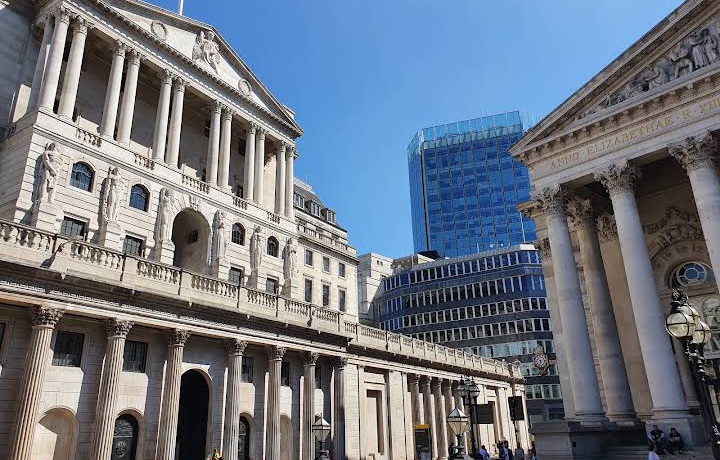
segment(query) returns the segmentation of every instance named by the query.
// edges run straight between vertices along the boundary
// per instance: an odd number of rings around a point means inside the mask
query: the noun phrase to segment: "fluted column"
[[[107,337],[107,342],[102,374],[98,395],[92,442],[92,460],[108,460],[111,456],[115,419],[115,410],[119,386],[119,379],[123,367],[124,347],[127,335],[132,327],[133,321],[110,319],[105,322]]]
[[[178,168],[181,133],[183,116],[184,98],[186,84],[184,80],[176,77],[173,89],[173,101],[168,140],[168,145],[166,155],[166,163],[170,166]]]
[[[436,419],[439,422],[435,424],[435,435],[437,439],[438,458],[443,460],[448,458],[448,442],[446,423],[447,417],[442,388],[443,380],[436,378],[432,380],[432,388],[435,400],[434,400]]]
[[[158,434],[158,443],[156,460],[175,460],[175,455],[177,431],[183,356],[184,346],[190,335],[190,331],[182,330],[172,330],[168,336],[168,352],[162,400],[162,406]]]
[[[100,131],[101,135],[109,138],[113,138],[114,134],[120,94],[126,47],[119,39],[115,44],[109,79],[105,99],[103,114]]]
[[[635,181],[640,177],[640,172],[627,162],[611,165],[596,175],[596,180],[600,181],[609,192],[613,207],[624,265],[639,339],[653,403],[654,417],[661,418],[674,412],[686,412],[687,408],[683,397],[683,393],[669,338],[664,332],[664,311],[659,301],[656,284],[645,240],[634,191]]]
[[[438,442],[436,434],[435,406],[432,396],[431,391],[430,378],[422,376],[420,380],[420,384],[423,395],[425,424],[430,425],[430,433],[431,457],[434,459],[439,459]]]
[[[577,234],[592,318],[595,340],[607,408],[606,415],[612,421],[634,420],[635,414],[616,324],[607,280],[601,254],[593,207],[590,201],[577,198],[570,201],[568,206]]]
[[[254,123],[250,123],[247,132],[245,151],[244,176],[243,198],[250,201],[254,201],[255,163],[255,157],[256,133],[258,126]]]
[[[717,162],[718,143],[708,131],[695,136],[688,137],[682,142],[669,145],[669,151],[682,165],[686,171],[690,181],[712,267],[715,273],[720,273],[720,179],[717,172]],[[716,283],[720,289],[720,276],[716,276]]]
[[[255,178],[254,201],[262,207],[264,199],[264,169],[265,147],[266,130],[260,127],[256,135],[255,160]]]
[[[287,144],[282,141],[280,147],[276,153],[276,179],[275,183],[276,187],[275,194],[275,213],[281,215],[285,215],[285,202],[286,198],[285,194],[286,176],[285,170],[286,168],[286,156]]]
[[[451,412],[455,405],[454,399],[452,393],[452,384],[448,379],[443,379],[442,385],[442,389],[444,401],[445,413],[445,420],[447,419],[447,415]],[[446,438],[450,444],[456,442],[456,438],[454,434],[451,430],[446,430]]]
[[[36,109],[44,77],[51,46],[54,28],[53,22],[54,20],[52,15],[46,15],[37,23],[44,22],[44,26],[42,39],[40,46],[32,81],[32,85],[29,97],[28,106],[28,110]]]
[[[81,17],[76,17],[73,22],[73,36],[68,59],[65,71],[64,80],[59,103],[58,113],[61,117],[72,118],[76,100],[85,45],[88,30],[88,26],[85,20]]]
[[[292,147],[286,150],[285,185],[285,215],[290,219],[294,219],[294,161],[297,156],[296,148]]]
[[[170,99],[172,84],[174,77],[168,70],[163,70],[157,75],[160,80],[160,92],[155,124],[153,147],[153,160],[158,161],[163,161],[165,156],[165,152],[168,124],[168,117],[170,105]]]
[[[241,381],[242,359],[247,343],[239,339],[230,339],[225,342],[225,350],[227,355],[228,375],[226,402],[225,408],[224,441],[223,452],[225,460],[237,460],[238,448],[240,415]]]
[[[267,412],[266,419],[266,445],[265,460],[280,460],[280,405],[281,383],[281,369],[283,357],[286,351],[284,347],[274,346],[268,350],[269,370],[268,393],[266,397]]]
[[[310,352],[306,356],[304,362],[303,397],[303,413],[302,442],[303,450],[301,460],[315,460],[315,440],[312,429],[312,426],[315,420],[315,379],[316,365],[319,358],[319,353]]]
[[[593,357],[573,248],[566,213],[566,196],[560,185],[540,190],[535,197],[543,209],[546,217],[548,236],[553,258],[553,267],[558,305],[563,324],[563,330],[567,337],[566,342],[572,344],[567,350],[570,379],[573,392],[576,418],[580,421],[600,421],[603,417],[603,411]]]
[[[206,167],[206,182],[213,185],[217,185],[218,181],[218,165],[219,153],[220,131],[222,104],[218,101],[214,101],[210,107],[211,116]]]
[[[123,98],[120,113],[120,118],[118,126],[117,142],[124,144],[128,144],[130,140],[134,115],[137,89],[138,77],[140,65],[142,57],[136,50],[130,50],[123,94]]]
[[[53,111],[62,66],[62,62],[70,19],[70,14],[62,8],[59,8],[53,12],[55,24],[46,67],[39,96],[39,106]]]
[[[22,377],[19,382],[19,388],[16,399],[17,403],[14,424],[13,436],[9,446],[8,460],[25,460],[30,458],[42,391],[42,387],[51,351],[50,346],[54,328],[62,316],[62,311],[53,308],[35,307],[32,316],[32,329]]]
[[[224,107],[222,117],[221,137],[218,176],[218,187],[224,190],[228,190],[230,187],[229,183],[230,161],[231,136],[232,122],[234,115],[234,111],[228,107]]]
[[[413,424],[422,424],[422,413],[420,409],[420,400],[419,379],[417,375],[413,374],[408,374],[408,384],[410,388]]]
[[[333,440],[334,454],[333,458],[337,460],[344,460],[347,458],[345,432],[345,403],[347,398],[346,389],[346,369],[348,362],[348,358],[342,357],[335,362],[334,371],[334,408],[333,413],[335,418],[334,427],[334,436]]]

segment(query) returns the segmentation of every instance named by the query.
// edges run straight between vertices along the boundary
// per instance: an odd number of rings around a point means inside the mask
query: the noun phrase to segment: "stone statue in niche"
[[[215,251],[215,255],[218,259],[222,259],[225,257],[227,248],[227,222],[225,212],[219,209],[215,214],[214,229]]]
[[[122,190],[122,179],[118,167],[111,167],[108,172],[103,193],[102,207],[102,214],[103,222],[108,223],[118,223],[118,217]]]
[[[167,241],[171,241],[172,237],[172,233],[174,198],[174,191],[165,188],[161,190],[159,207],[158,212],[158,223],[155,238],[157,242]]]
[[[691,50],[690,54],[694,65],[694,69],[698,69],[709,65],[709,62],[705,52],[705,38],[704,36],[707,29],[693,32],[689,35],[688,40]]]
[[[297,267],[297,248],[295,244],[295,240],[293,238],[289,238],[287,242],[283,251],[284,275],[286,283],[291,282],[294,278],[296,273]]]
[[[42,155],[42,161],[40,175],[41,182],[38,197],[38,201],[44,201],[48,203],[54,203],[56,194],[57,179],[61,166],[62,160],[59,148],[54,142],[48,143]]]
[[[192,55],[193,61],[201,61],[209,65],[217,74],[220,61],[219,48],[218,44],[214,42],[215,34],[213,31],[208,31],[206,36],[206,31],[200,31],[196,39]]]
[[[254,275],[262,264],[263,254],[265,250],[265,240],[262,229],[259,225],[254,231],[250,245],[251,267],[252,272]]]

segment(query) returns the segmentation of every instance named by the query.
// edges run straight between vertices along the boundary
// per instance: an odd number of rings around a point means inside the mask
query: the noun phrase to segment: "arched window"
[[[245,241],[245,230],[243,226],[239,223],[235,223],[232,227],[231,241],[235,244],[244,245]]]
[[[251,439],[250,426],[248,420],[243,416],[241,416],[239,426],[238,447],[238,460],[249,460],[250,448],[250,437]]]
[[[91,191],[93,182],[94,173],[88,164],[81,162],[73,164],[70,180],[70,185],[85,191]]]
[[[138,184],[132,186],[130,195],[130,199],[129,203],[130,207],[143,211],[148,211],[149,196],[149,192],[143,185]]]
[[[138,437],[138,421],[131,415],[125,414],[118,417],[115,422],[112,449],[113,454],[111,459],[128,460],[135,460],[135,455],[137,447]]]
[[[272,236],[268,238],[267,243],[267,253],[272,256],[274,257],[278,257],[279,248],[279,244],[277,239],[276,238]]]
[[[705,283],[714,281],[715,279],[711,268],[703,263],[691,261],[689,262],[685,262],[674,269],[670,277],[670,287],[674,289],[676,288],[685,289],[699,286]]]

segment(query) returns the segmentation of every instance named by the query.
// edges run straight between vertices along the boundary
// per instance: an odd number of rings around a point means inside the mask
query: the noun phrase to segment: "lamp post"
[[[478,452],[476,442],[474,430],[474,426],[477,422],[475,415],[476,415],[476,399],[481,393],[480,389],[473,379],[462,376],[460,380],[457,391],[463,402],[468,407],[470,414],[469,421],[470,427],[471,451],[471,457],[476,458]]]
[[[450,413],[447,418],[447,422],[449,427],[457,439],[457,449],[450,458],[453,459],[461,459],[466,460],[470,458],[465,453],[461,441],[462,435],[467,429],[469,421],[467,416],[459,409],[456,406]]]
[[[316,439],[320,444],[320,449],[316,458],[316,460],[330,460],[329,451],[324,449],[324,443],[326,439],[330,432],[331,428],[330,424],[321,415],[316,417],[316,421],[312,426],[312,432]]]
[[[700,398],[702,414],[706,431],[706,435],[711,443],[714,460],[720,460],[720,429],[713,409],[708,386],[706,382],[704,350],[705,345],[710,341],[711,333],[709,326],[702,320],[700,314],[689,304],[687,295],[679,290],[673,290],[670,311],[666,318],[666,332],[677,339],[683,344],[685,353],[690,365],[692,375],[696,390]]]

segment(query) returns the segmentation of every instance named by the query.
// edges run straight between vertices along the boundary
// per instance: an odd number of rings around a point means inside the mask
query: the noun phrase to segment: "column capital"
[[[225,340],[224,347],[226,354],[231,355],[238,355],[242,356],[247,346],[247,341],[236,338]]]
[[[58,6],[52,12],[48,13],[54,18],[56,25],[60,22],[64,23],[69,25],[71,21],[71,14],[66,8],[62,6]]]
[[[53,17],[52,13],[46,13],[48,12],[40,14],[36,17],[32,24],[33,29],[34,28],[39,28],[42,23],[45,27],[52,26],[52,23]]]
[[[688,172],[707,167],[715,167],[716,152],[718,145],[717,141],[709,131],[695,135],[686,137],[683,141],[675,142],[668,145],[668,151],[683,167]]]
[[[133,48],[129,48],[129,59],[128,64],[131,65],[140,65],[141,61],[145,58],[144,57],[140,52]]]
[[[342,356],[337,358],[334,362],[334,367],[340,369],[344,369],[347,367],[349,360],[347,357]]]
[[[320,354],[316,352],[308,352],[304,357],[303,361],[304,365],[309,365],[314,366],[316,365],[318,360],[319,360]]]
[[[108,339],[109,338],[118,337],[122,338],[126,338],[134,323],[133,321],[117,319],[118,318],[112,318],[105,321],[105,326]]]
[[[168,332],[168,344],[171,346],[180,346],[180,347],[184,346],[187,340],[190,336],[191,332],[187,330],[175,329]]]
[[[536,246],[538,250],[543,261],[550,260],[552,256],[551,253],[550,243],[549,238],[543,238],[537,242]]]
[[[441,389],[442,381],[443,379],[435,377],[432,377],[431,380],[431,386],[436,389]]]
[[[637,180],[641,177],[641,173],[638,168],[627,161],[609,165],[600,171],[594,174],[595,180],[599,181],[608,191],[611,196],[622,192],[633,191]]]
[[[417,386],[419,382],[419,378],[417,374],[407,374],[407,376],[408,384],[411,385]]]
[[[227,106],[223,106],[222,118],[226,121],[232,121],[232,120],[235,115],[235,111],[229,107]]]
[[[420,376],[419,377],[419,383],[423,388],[429,385],[431,380],[429,377],[422,375]]]
[[[113,55],[116,56],[123,57],[124,59],[127,50],[127,46],[120,40],[115,40],[114,44],[113,45]]]
[[[161,81],[161,84],[172,84],[172,81],[176,78],[174,74],[168,69],[162,69],[157,73],[158,77]]]
[[[267,350],[268,354],[268,359],[271,361],[282,361],[287,349],[286,347],[276,346],[272,346]]]
[[[41,306],[37,306],[33,308],[32,317],[32,326],[47,327],[53,328],[59,321],[63,314],[63,310]]]
[[[84,17],[77,15],[73,17],[72,25],[74,33],[79,34],[87,35],[89,29],[93,27]]]
[[[267,132],[263,127],[258,126],[256,135],[258,140],[263,141],[265,140]]]
[[[219,100],[215,100],[210,103],[210,110],[211,114],[220,114],[223,108],[223,103]]]
[[[289,146],[286,150],[286,154],[288,158],[296,159],[298,156],[297,150],[295,146]]]
[[[564,188],[559,184],[553,184],[553,185],[534,191],[533,198],[538,204],[545,214],[549,215],[558,214],[565,215],[566,211],[567,194]]]
[[[256,123],[251,121],[250,123],[249,121],[249,126],[247,130],[249,135],[250,134],[255,135],[258,129],[259,129],[259,125]]]
[[[618,235],[617,228],[614,216],[609,214],[603,214],[598,217],[596,221],[599,241],[603,243],[616,240],[618,239]]]
[[[174,80],[174,84],[173,82],[175,92],[184,92],[186,88],[187,84],[187,82],[183,79],[179,77],[175,77]]]
[[[448,379],[442,379],[441,382],[442,389],[443,391],[450,390],[452,387],[452,382]]]
[[[570,200],[567,204],[567,210],[573,224],[576,228],[586,228],[595,225],[594,209],[592,203],[589,199],[583,199],[576,197]]]
[[[287,142],[283,141],[281,141],[280,144],[278,151],[278,155],[285,155],[287,151],[289,145]]]

